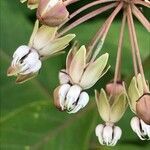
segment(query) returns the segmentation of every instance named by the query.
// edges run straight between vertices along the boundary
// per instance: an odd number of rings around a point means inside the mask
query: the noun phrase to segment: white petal
[[[98,124],[95,130],[95,133],[98,138],[99,141],[101,145],[104,145],[103,138],[102,136],[103,132],[104,125],[103,124],[99,124],[99,126]]]
[[[78,112],[82,107],[82,105],[77,105],[70,111],[68,111],[69,114]]]
[[[39,57],[38,53],[34,50],[32,50],[29,54],[23,61],[23,63],[25,63],[29,65],[29,67],[30,67],[34,66],[39,59]]]
[[[73,109],[74,106],[75,108],[75,104],[77,100],[79,97],[81,90],[82,90],[80,86],[76,85],[73,85],[70,89],[68,93],[67,93],[65,105],[66,106],[68,111],[71,109]]]
[[[112,141],[113,131],[112,126],[107,125],[104,127],[103,134],[104,144],[105,142],[108,147],[110,145]]]
[[[114,127],[113,131],[114,129],[113,134],[113,139],[111,143],[111,146],[115,146],[118,140],[121,138],[122,132],[121,128],[117,126],[114,126]]]
[[[145,140],[145,137],[144,139],[142,132],[141,134],[140,125],[140,121],[138,117],[134,117],[130,120],[132,121],[130,122],[132,130],[136,133],[141,140]]]
[[[13,56],[13,60],[11,64],[13,67],[14,67],[19,64],[20,59],[22,58],[29,53],[30,49],[31,48],[25,45],[21,45],[23,46],[18,47],[14,53]]]
[[[22,73],[21,71],[20,74],[25,75],[26,74],[35,73],[39,71],[42,65],[42,62],[39,60],[35,63],[36,64],[31,67],[23,71],[21,69]],[[24,69],[25,69],[25,68],[24,67]]]
[[[86,106],[89,101],[89,96],[86,92],[82,92],[80,95],[77,105],[81,105],[82,107],[82,108]]]
[[[60,84],[64,84],[69,83],[70,79],[69,75],[67,74],[65,69],[64,69],[60,71],[59,74],[59,80]]]
[[[79,97],[79,99],[77,103],[77,104],[72,111],[68,112],[69,113],[74,113],[78,112],[81,108],[85,107],[89,101],[89,96],[86,92],[82,92]]]
[[[147,139],[150,140],[150,125],[147,125],[144,121],[140,119],[142,131],[143,131],[143,135],[146,137],[147,135]]]
[[[26,46],[27,45],[23,45],[19,47],[18,47],[14,53],[13,56],[13,58],[17,56],[17,57],[21,58],[27,54],[29,53],[30,47]]]
[[[68,84],[64,84],[60,87],[59,91],[60,105],[62,109],[63,111],[65,107],[65,102],[66,96],[71,86]]]

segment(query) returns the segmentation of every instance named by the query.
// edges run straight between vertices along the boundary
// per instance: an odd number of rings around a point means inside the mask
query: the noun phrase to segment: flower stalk
[[[84,22],[96,16],[97,15],[98,15],[114,7],[115,7],[116,3],[112,3],[114,4],[110,4],[108,5],[103,7],[91,12],[88,14],[87,14],[74,22],[65,28],[61,31],[59,32],[58,37],[64,34],[75,27]]]

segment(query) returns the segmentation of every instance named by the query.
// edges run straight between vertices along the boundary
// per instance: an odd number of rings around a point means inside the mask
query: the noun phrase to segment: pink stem
[[[149,3],[144,1],[138,0],[134,0],[134,4],[139,4],[144,6],[150,8],[150,1]]]
[[[63,26],[64,24],[70,20],[83,11],[93,6],[103,3],[108,2],[112,2],[116,0],[98,0],[93,2],[92,2],[80,8],[71,14],[69,17],[59,28]]]
[[[135,48],[134,44],[133,35],[131,29],[131,25],[129,17],[129,13],[127,11],[127,19],[128,23],[129,35],[131,44],[132,58],[134,70],[135,76],[139,75],[138,74],[138,69],[136,57],[135,52]]]
[[[120,80],[120,75],[121,77],[120,73],[121,59],[122,52],[123,38],[124,32],[126,21],[126,13],[123,13],[123,17],[122,22],[120,34],[119,38],[118,49],[116,63],[115,71],[114,80],[114,84],[118,83],[117,82],[117,80]]]
[[[145,17],[134,4],[132,7],[132,11],[133,13],[137,18],[150,33],[150,23]]]
[[[104,41],[106,37],[110,27],[115,17],[121,9],[123,5],[123,3],[120,3],[116,8],[105,22],[101,28],[99,30],[93,38],[89,45],[88,46],[88,53],[87,55],[88,59],[89,59],[95,46],[100,39],[101,37],[102,42]]]
[[[139,50],[137,38],[134,24],[133,20],[131,7],[129,5],[128,14],[129,12],[129,17],[131,25],[131,29],[133,36],[134,43],[135,47],[135,51],[137,58],[137,60],[140,72],[143,80],[144,90],[146,93],[149,92],[146,82],[144,72],[142,63],[140,55],[140,50]]]
[[[71,24],[64,29],[62,30],[64,31],[62,31],[57,35],[58,37],[64,34],[75,27],[84,22],[96,16],[97,15],[98,15],[103,12],[116,6],[116,3],[112,3],[114,4],[110,4],[108,5],[103,7],[91,12],[91,13],[88,14],[82,17]]]

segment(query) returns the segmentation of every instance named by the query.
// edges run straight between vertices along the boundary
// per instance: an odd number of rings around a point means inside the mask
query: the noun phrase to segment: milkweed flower
[[[27,1],[27,5],[29,9],[34,9],[38,7],[39,3],[40,0],[20,0],[21,3],[23,3]]]
[[[128,89],[128,93],[129,99],[128,97],[130,107],[133,112],[136,116],[137,117],[133,117],[131,121],[131,127],[136,134],[138,135],[141,140],[145,140],[150,139],[150,105],[150,95],[149,93],[145,93],[144,90],[143,79],[140,73],[139,75],[138,73],[137,77],[133,77],[133,79],[132,79]]]
[[[98,109],[100,115],[102,119],[102,120],[106,123],[97,125],[95,132],[101,145],[114,146],[115,146],[119,139],[121,138],[122,132],[121,128],[117,126],[115,126],[115,123],[119,121],[122,117],[127,107],[127,104],[126,93],[124,88],[123,85],[120,91],[120,85],[113,85],[119,87],[115,87],[113,88],[119,89],[117,93],[115,91],[114,94],[108,94],[109,92],[110,91],[109,87],[112,87],[112,85],[108,84],[107,89],[106,89],[107,93],[106,93],[104,89],[101,89],[100,93],[99,94],[96,90],[95,92],[95,96]],[[109,91],[107,91],[108,88],[109,89]]]
[[[37,17],[41,23],[49,26],[58,26],[62,24],[67,18],[68,20],[69,14],[69,13],[63,1],[64,0],[40,0],[39,3],[39,5],[37,11]]]
[[[91,88],[106,72],[106,70],[105,70],[109,56],[108,53],[104,54],[92,62],[86,62],[86,50],[85,46],[82,46],[78,49],[71,49],[69,53],[68,54],[66,62],[66,69],[61,70],[59,74],[60,83],[61,85],[57,87],[54,91],[54,103],[58,109],[59,108],[62,111],[66,111],[69,113],[74,113],[78,112],[81,108],[85,107],[89,101],[89,96],[87,92],[85,92],[85,90]]]
[[[59,38],[56,38],[57,31],[57,27],[50,27],[43,25],[40,28],[38,20],[35,24],[35,26],[28,45],[23,45],[18,48],[17,49],[14,53],[13,55],[13,59],[11,65],[8,69],[7,74],[9,76],[17,76],[17,78],[16,82],[18,83],[22,83],[38,74],[39,71],[42,65],[42,61],[50,56],[56,55],[57,54],[68,46],[69,42],[75,37],[75,34],[69,34]]]

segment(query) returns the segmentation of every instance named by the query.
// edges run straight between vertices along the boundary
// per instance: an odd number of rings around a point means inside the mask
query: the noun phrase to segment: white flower
[[[57,108],[67,111],[69,113],[75,113],[79,111],[82,108],[86,106],[89,100],[89,95],[84,90],[91,88],[106,72],[108,70],[104,71],[106,67],[108,59],[108,53],[104,54],[92,62],[87,63],[86,60],[86,50],[85,46],[81,46],[79,49],[75,47],[71,49],[67,57],[66,64],[66,69],[61,70],[59,74],[59,78],[61,86],[57,87],[54,92],[54,102]],[[70,86],[68,90],[68,88],[69,84]],[[62,93],[64,94],[59,94]]]
[[[24,45],[19,47],[14,53],[13,55],[13,59],[11,65],[8,70],[7,73],[8,76],[13,76],[13,75],[17,76],[17,78],[16,82],[18,83],[22,83],[32,78],[37,75],[42,65],[41,59],[42,60],[47,58],[50,56],[57,55],[55,54],[61,53],[61,51],[67,47],[69,43],[75,36],[74,34],[69,34],[65,36],[58,38],[56,38],[57,29],[59,28],[55,27],[52,27],[44,26],[39,27],[39,23],[40,22],[36,21],[28,46]]]
[[[148,125],[142,120],[137,117],[133,117],[131,120],[131,124],[130,122],[132,130],[136,133],[141,140],[150,140],[150,125]]]
[[[7,73],[8,76],[12,76],[13,75],[18,76],[16,81],[19,82],[23,82],[23,79],[25,79],[25,76],[26,74],[29,78],[33,75],[37,73],[40,69],[42,65],[41,61],[39,57],[39,55],[36,50],[27,46],[23,45],[18,48],[17,49],[14,53],[13,55],[13,59],[11,65],[8,70]]]
[[[95,131],[101,145],[114,146],[121,137],[122,132],[120,128],[119,127],[114,125],[114,124],[120,120],[124,113],[127,107],[126,93],[125,92],[124,86],[121,86],[123,87],[116,91],[118,92],[112,92],[114,93],[113,97],[112,95],[107,95],[105,91],[102,88],[99,94],[96,90],[95,93],[96,101],[99,113],[103,121],[105,121],[105,125],[101,124],[97,126]],[[112,86],[111,87],[112,89]],[[107,88],[108,90],[108,87]]]
[[[115,146],[118,141],[121,137],[122,133],[121,129],[117,126],[111,125],[106,125],[101,124],[97,125],[97,126],[95,130],[96,136],[97,136],[99,141],[101,145],[114,146]]]
[[[54,94],[54,100],[55,100],[54,102],[57,108],[58,107],[61,111],[66,110],[67,110],[68,113],[75,113],[81,109],[82,108],[86,106],[89,100],[89,97],[87,93],[86,92],[82,92],[82,88],[80,86],[76,85],[70,86],[72,85],[66,84],[64,84],[60,86],[55,89]]]

